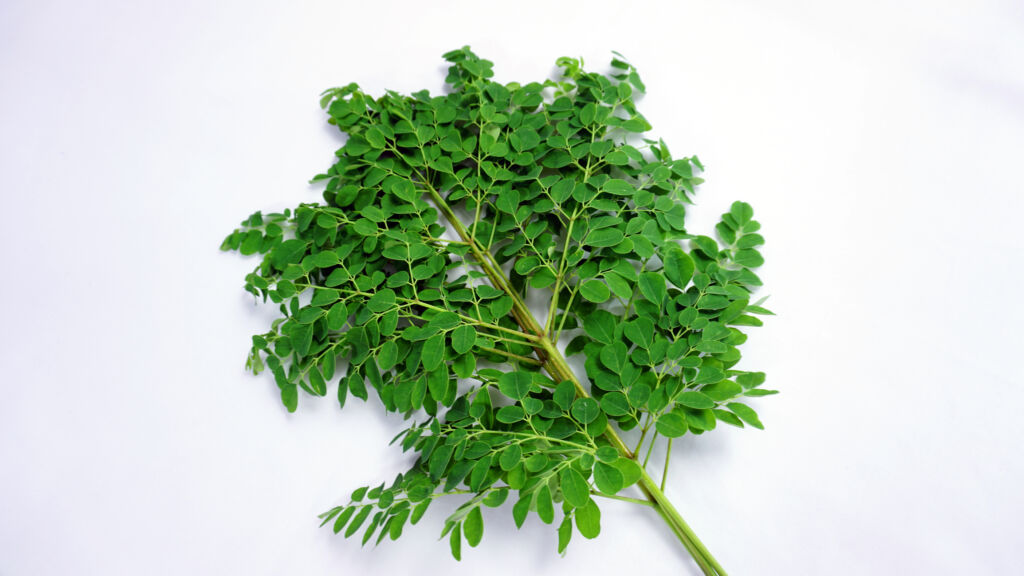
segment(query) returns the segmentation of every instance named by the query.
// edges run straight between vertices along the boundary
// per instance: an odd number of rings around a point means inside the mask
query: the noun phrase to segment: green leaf
[[[582,282],[579,288],[580,294],[587,300],[597,303],[602,303],[608,300],[610,296],[610,291],[606,285],[595,279],[590,279]]]
[[[330,308],[327,314],[327,325],[329,330],[338,330],[342,328],[348,316],[348,309],[344,302],[338,302]]]
[[[375,293],[367,302],[367,306],[371,311],[379,313],[384,312],[393,308],[396,302],[395,292],[388,288],[386,288]]]
[[[533,376],[530,372],[517,371],[502,374],[499,380],[499,390],[508,397],[513,399],[520,400],[526,397],[529,393],[532,387]]]
[[[638,383],[631,387],[627,394],[630,403],[634,408],[641,409],[644,407],[650,397],[652,392],[649,386],[642,383]]]
[[[525,416],[525,411],[519,406],[506,406],[501,408],[496,412],[496,417],[499,422],[510,424],[522,420]]]
[[[474,507],[466,517],[463,523],[463,529],[466,541],[471,547],[476,547],[481,541],[483,533],[483,520],[481,511],[479,507]]]
[[[733,259],[735,263],[743,267],[752,268],[758,267],[764,264],[764,260],[761,254],[757,250],[751,249],[746,249],[742,250],[738,250]]]
[[[312,262],[319,268],[326,268],[339,264],[339,259],[337,254],[331,251],[323,251],[315,254],[311,256]]]
[[[662,414],[658,419],[656,423],[656,429],[659,434],[668,438],[674,438],[682,436],[687,432],[687,423],[686,419],[681,412],[675,411]]]
[[[576,525],[581,535],[588,539],[596,538],[600,533],[600,511],[596,503],[591,500],[582,507],[577,509],[575,512]]]
[[[642,471],[639,465],[633,460],[626,458],[620,458],[611,464],[623,475],[623,488],[628,487],[638,482],[642,475]]]
[[[693,383],[694,385],[718,382],[724,379],[725,375],[721,369],[709,365],[705,365],[701,367],[696,378]]]
[[[288,264],[296,263],[300,261],[308,246],[308,242],[300,239],[290,239],[284,241],[273,248],[270,253],[270,260],[273,266],[280,270],[284,270]]]
[[[436,480],[442,477],[452,455],[454,450],[453,445],[445,444],[434,449],[430,456],[429,463],[429,473],[432,479]]]
[[[765,240],[763,236],[755,233],[756,234],[748,234],[741,237],[736,243],[737,248],[744,249],[753,248],[764,244]]]
[[[326,395],[326,382],[318,367],[312,366],[308,373],[309,381],[311,387],[317,395],[322,396]]]
[[[629,413],[631,409],[629,401],[623,393],[615,391],[604,395],[601,400],[601,409],[610,416],[621,416]]]
[[[737,383],[730,380],[722,380],[722,381],[706,386],[700,391],[714,401],[719,402],[729,399],[742,394],[743,390],[742,386]]]
[[[432,501],[431,499],[426,499],[421,502],[414,507],[411,514],[410,519],[410,523],[414,525],[417,524],[424,514]]]
[[[613,293],[622,300],[627,300],[633,295],[633,288],[631,284],[621,276],[615,273],[606,273],[603,277],[611,291]]]
[[[295,319],[299,324],[309,324],[315,321],[324,315],[324,311],[322,309],[310,306],[301,309]]]
[[[397,540],[402,534],[405,523],[408,519],[410,512],[409,508],[400,512],[389,520],[387,524],[387,531],[391,540]]]
[[[730,213],[737,223],[741,227],[751,220],[753,216],[753,210],[750,205],[744,202],[737,201],[733,203],[730,209]]]
[[[728,403],[726,406],[744,422],[758,429],[763,429],[764,428],[755,411],[745,404],[737,403]]]
[[[263,240],[263,235],[258,231],[254,230],[250,230],[245,236],[242,242],[239,250],[242,255],[250,255],[257,252]]]
[[[602,462],[597,462],[594,466],[594,480],[597,487],[602,493],[613,495],[620,491],[623,487],[623,475],[618,469]]]
[[[445,338],[444,334],[440,333],[429,338],[424,342],[421,354],[421,362],[425,370],[435,370],[443,362],[444,358]]]
[[[558,529],[558,551],[560,554],[564,553],[571,539],[572,533],[572,517],[567,515],[563,519]]]
[[[621,342],[615,342],[614,344],[604,347],[600,353],[600,359],[603,365],[604,365],[613,372],[620,375],[628,363],[628,350],[625,344]]]
[[[348,391],[348,387],[346,379],[342,378],[339,382],[337,396],[340,408],[344,408],[347,398]]]
[[[297,385],[292,384],[282,388],[280,392],[283,405],[287,408],[288,412],[295,412],[297,408],[298,394]]]
[[[567,380],[560,383],[556,388],[553,394],[553,401],[564,411],[569,411],[576,396],[576,392],[575,387],[572,382]]]
[[[310,348],[313,334],[313,324],[297,325],[293,330],[291,336],[291,342],[294,349],[300,356],[305,356],[308,352]]]
[[[458,523],[456,523],[450,534],[450,550],[452,555],[457,561],[461,561],[461,536],[462,532]]]
[[[646,272],[640,276],[638,284],[642,295],[648,300],[660,306],[666,297],[666,288],[665,279],[659,274],[651,272]]]
[[[428,327],[432,329],[436,329],[441,331],[448,330],[460,325],[461,321],[457,314],[445,311],[438,314],[432,318],[428,324]]]
[[[600,409],[598,402],[592,398],[578,398],[573,404],[571,410],[572,416],[578,421],[583,424],[589,424],[598,416]]]
[[[483,500],[483,504],[489,507],[494,508],[500,507],[504,503],[507,498],[509,493],[509,489],[501,489],[490,492]]]
[[[354,222],[353,229],[356,233],[362,236],[374,236],[378,233],[379,229],[375,223],[368,219],[364,218],[360,218]]]
[[[333,532],[338,535],[354,514],[357,508],[356,506],[348,506],[338,516],[333,525]]]
[[[474,327],[470,325],[462,325],[455,329],[452,333],[451,339],[452,347],[459,355],[463,354],[469,351],[473,346],[476,340],[477,333]]]
[[[590,502],[589,485],[580,473],[571,467],[564,467],[559,474],[559,480],[560,488],[567,503],[576,508],[580,508]]]
[[[606,155],[604,159],[607,163],[618,166],[629,165],[629,158],[627,154],[620,150],[615,150]]]
[[[604,310],[599,310],[585,316],[583,322],[584,330],[587,335],[599,342],[606,344],[611,344],[614,340],[616,318],[610,313]]]
[[[635,191],[634,187],[623,179],[610,179],[602,186],[602,190],[608,193],[616,195],[632,195]]]
[[[766,375],[762,372],[750,372],[741,374],[736,377],[736,382],[746,389],[754,388],[764,383],[766,379]]]
[[[630,341],[646,350],[650,348],[655,332],[653,323],[649,318],[641,317],[623,325],[623,333]]]
[[[372,506],[363,506],[352,520],[345,532],[344,536],[347,538],[355,534],[366,519],[372,510]],[[355,510],[355,507],[351,507],[350,510]],[[340,526],[336,531],[340,531]]]
[[[500,466],[502,470],[509,471],[519,464],[522,458],[522,450],[519,444],[511,444],[503,451],[499,459]]]
[[[665,277],[677,287],[681,289],[685,289],[693,275],[695,268],[695,264],[692,258],[675,243],[668,243],[666,246],[662,255]]]
[[[533,495],[525,495],[521,494],[520,498],[513,507],[513,518],[517,528],[521,528],[530,509],[531,504],[533,500]]]
[[[382,344],[377,353],[377,362],[380,369],[384,370],[388,370],[394,366],[397,361],[398,355],[398,347],[394,340],[388,340]]]
[[[676,396],[676,402],[684,406],[697,409],[714,408],[715,403],[711,398],[701,392],[693,391],[685,391]]]
[[[385,137],[377,127],[371,127],[364,135],[365,138],[372,147],[380,149],[385,147],[386,143]]]
[[[623,240],[624,236],[620,230],[613,228],[606,228],[595,230],[590,233],[587,238],[586,244],[595,247],[607,247],[614,246]]]
[[[545,524],[549,524],[553,522],[554,516],[554,511],[551,493],[547,485],[548,484],[544,484],[537,490],[535,498],[535,505],[538,516]]]
[[[739,428],[744,428],[743,422],[734,414],[725,410],[717,409],[712,411],[718,420]]]
[[[602,446],[596,450],[595,454],[596,458],[602,462],[609,463],[615,462],[619,458],[619,454],[617,450],[610,446]]]
[[[690,429],[703,431],[712,430],[716,427],[716,419],[712,409],[700,409],[684,408],[686,415],[687,424]]]
[[[366,401],[368,397],[367,390],[363,378],[357,373],[353,373],[348,379],[348,386],[353,396],[359,398],[364,401]]]

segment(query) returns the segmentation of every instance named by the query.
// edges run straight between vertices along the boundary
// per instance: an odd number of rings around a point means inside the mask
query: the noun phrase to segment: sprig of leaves
[[[324,183],[323,201],[276,214],[252,214],[221,246],[262,258],[245,282],[248,292],[279,305],[281,315],[264,334],[254,336],[247,365],[254,373],[270,368],[289,412],[297,409],[300,389],[310,396],[325,396],[334,380],[342,408],[350,395],[366,401],[371,387],[386,410],[402,414],[411,424],[393,440],[419,456],[413,467],[390,482],[354,490],[348,502],[320,516],[337,533],[370,539],[399,538],[407,524],[416,524],[436,497],[460,494],[465,500],[444,522],[442,532],[458,560],[463,542],[476,547],[483,534],[482,506],[500,507],[509,499],[517,527],[533,512],[543,523],[558,524],[558,551],[565,551],[574,531],[589,539],[600,534],[599,496],[654,506],[706,574],[725,573],[663,494],[668,458],[660,487],[645,469],[649,455],[661,436],[670,455],[672,438],[711,431],[718,424],[763,427],[746,399],[775,393],[761,388],[765,374],[736,369],[746,326],[759,326],[766,309],[751,301],[763,240],[749,204],[735,202],[715,228],[718,238],[688,234],[683,221],[704,167],[696,156],[673,159],[665,142],[641,137],[651,127],[637,109],[634,97],[645,89],[635,68],[617,53],[609,75],[585,71],[581,60],[561,57],[562,78],[524,84],[493,82],[492,64],[465,48],[447,53],[449,94],[388,92],[374,99],[354,84],[325,91],[320,104],[348,138],[330,169],[313,180]],[[535,290],[547,293],[549,305],[542,325],[524,302]],[[564,356],[583,354],[586,378],[573,374]],[[639,442],[630,450],[619,433],[639,428]],[[644,500],[619,494],[635,484]],[[558,344],[563,335],[573,336],[563,350]]]

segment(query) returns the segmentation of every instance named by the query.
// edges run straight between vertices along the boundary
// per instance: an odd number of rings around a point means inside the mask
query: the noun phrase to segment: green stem
[[[636,447],[632,450],[634,454],[638,452],[643,444],[649,429],[650,413],[645,416],[645,422],[642,428],[641,435],[638,442]]]
[[[669,466],[670,458],[672,450],[672,446],[673,438],[669,437],[667,443],[666,454],[662,478],[660,488],[663,492],[664,491],[666,483],[669,470]]]
[[[640,499],[616,495],[608,494],[591,490],[591,495],[605,498],[618,500],[646,506],[653,507],[654,505],[651,501]]]
[[[513,300],[512,315],[527,334],[536,335],[535,350],[546,371],[558,382],[567,380],[573,383],[578,398],[590,397],[561,353],[547,335],[518,294],[511,286],[491,253],[480,248],[468,231],[434,187],[428,181],[421,181],[435,204],[462,239],[467,242],[476,261],[495,286],[505,292]],[[680,541],[697,563],[706,576],[727,576],[725,572],[679,514],[645,470],[641,469],[640,488],[650,503],[666,522]],[[609,426],[604,435],[612,445],[624,457],[633,459],[633,454],[614,430]]]
[[[677,536],[689,550],[692,545],[691,553],[706,575],[727,576],[726,572],[711,554],[660,489],[645,470],[641,470],[640,488],[648,497],[670,525]]]
[[[541,362],[533,358],[526,357],[494,348],[480,346],[479,349],[489,353],[493,353],[506,356],[515,360],[537,366],[542,366]]]
[[[559,294],[565,270],[566,256],[567,255],[575,221],[572,217],[569,222],[565,240],[558,268],[557,276],[552,295],[548,314],[545,324],[545,330],[557,343],[557,336],[553,334],[554,324],[554,319],[557,312],[557,306]],[[568,304],[565,309],[568,310]]]
[[[656,429],[654,434],[653,434],[649,445],[643,462],[642,467],[646,469],[647,465],[655,444],[658,434]]]

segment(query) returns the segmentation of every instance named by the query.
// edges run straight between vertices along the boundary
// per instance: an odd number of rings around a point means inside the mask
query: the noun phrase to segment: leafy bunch
[[[672,438],[711,431],[719,423],[762,428],[756,412],[742,400],[774,392],[761,389],[764,373],[736,370],[745,327],[762,325],[756,315],[771,313],[752,301],[763,240],[749,205],[737,201],[716,226],[717,238],[687,233],[684,218],[703,167],[696,156],[673,159],[664,141],[640,137],[650,126],[633,101],[645,88],[635,68],[617,53],[609,75],[584,71],[582,60],[560,58],[561,79],[523,84],[493,82],[492,64],[465,48],[449,52],[448,95],[386,93],[376,99],[352,84],[326,91],[321,102],[334,124],[349,137],[332,167],[313,181],[324,182],[323,201],[274,214],[253,213],[221,246],[262,257],[246,279],[246,290],[279,305],[281,314],[266,333],[254,336],[247,366],[255,372],[270,368],[288,411],[296,410],[300,389],[312,397],[325,396],[334,380],[341,407],[350,395],[366,401],[371,387],[386,410],[401,414],[411,423],[394,441],[418,455],[413,467],[390,482],[354,490],[349,501],[321,516],[346,538],[362,531],[362,542],[400,537],[406,524],[418,522],[435,498],[462,494],[464,502],[443,522],[453,556],[460,559],[462,542],[475,547],[484,533],[481,506],[498,507],[509,499],[517,527],[533,512],[543,523],[558,524],[558,551],[564,551],[575,529],[586,539],[599,535],[601,515],[595,497],[606,497],[653,506],[707,574],[725,574],[662,493],[645,468],[652,449],[662,437],[670,455]],[[585,374],[575,375],[565,357],[582,354]],[[540,297],[547,302],[542,324],[528,304]],[[620,432],[634,430],[635,447],[627,447]],[[620,494],[636,483],[643,499]]]

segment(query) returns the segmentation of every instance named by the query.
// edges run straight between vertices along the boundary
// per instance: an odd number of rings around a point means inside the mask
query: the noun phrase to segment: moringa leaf
[[[392,443],[408,454],[409,467],[391,481],[362,487],[320,517],[324,525],[365,542],[404,537],[406,525],[419,523],[434,498],[458,499],[440,528],[455,559],[482,541],[484,506],[509,510],[520,528],[532,509],[543,523],[554,524],[559,510],[558,551],[564,552],[575,528],[588,539],[599,535],[601,512],[591,494],[614,495],[634,483],[681,539],[689,538],[664,509],[666,500],[651,476],[668,472],[673,438],[711,432],[719,421],[739,427],[763,425],[748,401],[775,393],[761,388],[765,374],[738,367],[746,326],[759,326],[769,312],[755,296],[765,240],[750,204],[735,202],[713,227],[718,237],[689,233],[685,221],[704,168],[697,156],[674,158],[663,139],[633,136],[651,128],[634,99],[646,89],[634,65],[616,53],[609,74],[589,72],[578,58],[558,58],[558,76],[537,82],[496,82],[493,64],[465,47],[446,52],[448,91],[369,94],[353,83],[326,90],[320,97],[329,122],[346,136],[333,165],[313,180],[323,187],[320,200],[279,212],[251,214],[220,245],[261,260],[243,285],[252,296],[273,302],[280,314],[252,342],[245,365],[255,373],[270,371],[288,412],[297,410],[300,395],[323,397],[332,381],[338,382],[338,406],[344,408],[349,395],[366,401],[372,387],[381,408],[406,422]],[[644,470],[640,464],[655,447],[668,450],[655,471]],[[703,548],[690,546],[701,568],[717,564]],[[627,448],[621,433],[633,430],[637,454]]]
[[[577,508],[584,506],[590,501],[589,486],[581,474],[571,467],[565,467],[559,474],[559,485],[566,502],[570,505]]]

